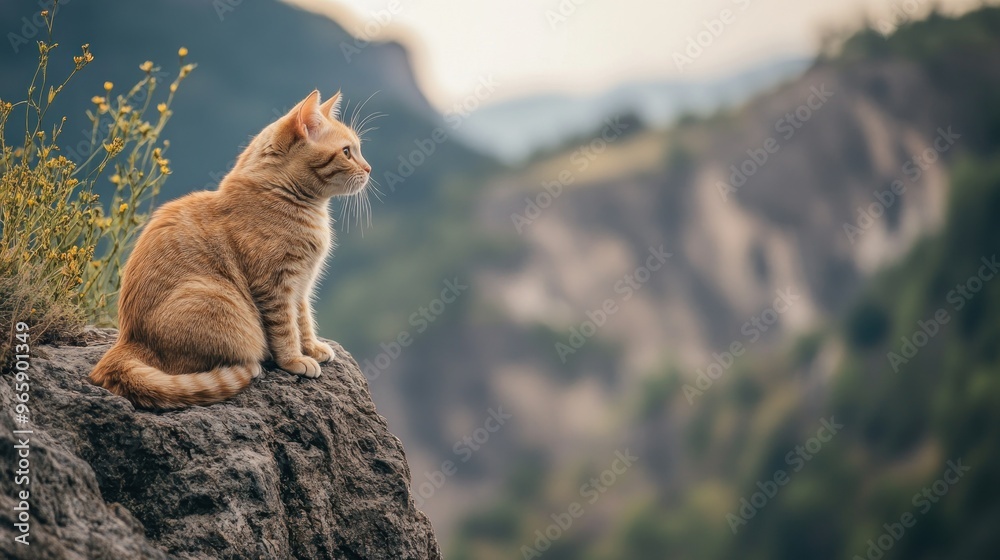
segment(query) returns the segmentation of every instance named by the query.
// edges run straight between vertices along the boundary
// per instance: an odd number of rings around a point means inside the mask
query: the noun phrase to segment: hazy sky
[[[498,87],[486,103],[546,91],[596,93],[627,81],[675,77],[698,79],[730,73],[776,57],[815,54],[823,30],[853,28],[867,16],[878,23],[894,12],[922,16],[937,4],[944,12],[960,12],[983,3],[976,0],[491,0],[289,0],[301,4],[325,4],[349,30],[366,38],[403,40],[414,52],[419,83],[434,104],[443,109],[471,94],[482,79],[492,77]],[[690,39],[699,40],[703,48],[686,53]]]

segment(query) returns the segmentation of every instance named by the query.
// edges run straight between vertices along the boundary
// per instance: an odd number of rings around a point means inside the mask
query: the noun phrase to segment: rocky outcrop
[[[320,379],[304,379],[270,368],[239,396],[221,404],[164,413],[137,410],[127,401],[89,383],[86,375],[112,342],[114,331],[92,331],[82,346],[41,346],[34,350],[30,371],[30,423],[23,425],[14,423],[15,381],[11,373],[0,377],[0,556],[8,558],[238,558],[440,559],[440,552],[428,518],[414,507],[409,488],[410,474],[400,441],[389,432],[385,420],[376,413],[366,382],[355,361],[336,342],[337,360],[324,366]],[[16,544],[14,521],[17,492],[30,488],[30,546]],[[16,485],[18,429],[30,429],[30,486]]]

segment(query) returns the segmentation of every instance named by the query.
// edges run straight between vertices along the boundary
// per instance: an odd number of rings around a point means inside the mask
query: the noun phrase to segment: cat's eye
[[[342,151],[346,158],[347,157],[349,160],[351,157],[351,152],[349,147],[344,147]]]

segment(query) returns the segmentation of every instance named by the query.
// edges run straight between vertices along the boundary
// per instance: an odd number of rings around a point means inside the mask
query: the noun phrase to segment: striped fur
[[[146,409],[173,409],[191,405],[206,405],[227,399],[242,391],[261,370],[261,362],[270,359],[287,372],[310,377],[321,375],[319,363],[334,359],[333,349],[316,338],[309,298],[333,240],[327,206],[332,196],[357,194],[365,189],[371,169],[361,155],[359,135],[338,120],[339,94],[320,106],[318,92],[314,92],[286,115],[263,130],[250,144],[216,191],[195,192],[165,205],[152,215],[123,271],[119,307],[120,337],[89,375],[92,381]]]

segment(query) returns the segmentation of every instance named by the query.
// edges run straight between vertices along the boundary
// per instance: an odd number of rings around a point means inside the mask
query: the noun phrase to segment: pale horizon
[[[595,95],[631,82],[666,80],[704,81],[727,76],[776,60],[813,57],[819,52],[822,34],[860,29],[866,19],[892,27],[888,18],[894,13],[922,20],[934,8],[953,16],[996,1],[966,0],[850,0],[838,3],[808,3],[791,0],[717,0],[707,3],[657,4],[642,0],[623,0],[614,4],[596,0],[513,0],[503,3],[455,3],[444,0],[286,0],[291,3],[330,15],[352,33],[378,41],[397,40],[412,53],[417,82],[431,103],[442,112],[471,95],[482,80],[492,78],[497,90],[481,103],[485,105],[541,94]],[[705,45],[699,55],[687,58],[686,47],[700,33]],[[730,10],[728,22],[718,26],[726,9]],[[718,36],[705,35],[713,27]]]

